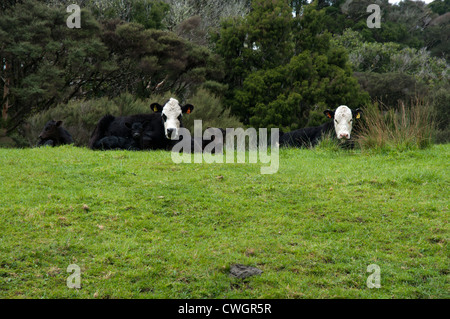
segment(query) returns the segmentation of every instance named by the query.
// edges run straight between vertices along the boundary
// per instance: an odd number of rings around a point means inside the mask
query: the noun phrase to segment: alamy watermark
[[[75,4],[72,4],[67,7],[66,11],[69,13],[73,13],[67,18],[66,23],[67,27],[72,29],[75,28],[81,28],[81,10],[79,5]],[[371,4],[367,7],[366,12],[372,13],[367,19],[366,23],[367,23],[368,28],[381,28],[381,10],[379,5],[375,4]]]
[[[367,8],[366,12],[373,12],[367,19],[367,24],[368,28],[381,28],[381,10],[379,5],[375,4],[370,4]]]
[[[66,10],[69,13],[73,13],[67,18],[66,23],[67,27],[72,29],[75,28],[81,28],[81,11],[80,6],[79,6],[75,4],[72,4],[68,6]]]
[[[73,288],[80,289],[81,287],[81,270],[79,266],[75,264],[72,264],[67,267],[67,272],[69,273],[73,272],[67,279],[66,284],[68,288],[73,289]]]
[[[186,128],[179,128],[179,135],[183,139],[172,148],[172,159],[174,163],[246,163],[246,156],[248,153],[248,163],[261,163],[270,165],[261,167],[261,174],[273,174],[277,172],[279,168],[279,129],[275,128],[271,129],[270,136],[270,153],[268,146],[268,128],[259,128],[258,133],[255,128],[249,128],[245,130],[242,128],[228,128],[224,131],[217,128],[209,128],[203,133],[201,120],[194,120],[194,138]],[[224,143],[226,151],[224,155],[223,148]],[[205,145],[205,141],[211,141]],[[193,160],[191,155],[193,151]]]
[[[367,287],[370,288],[381,288],[381,270],[379,266],[375,264],[372,264],[367,267],[367,272],[373,273],[367,278]]]

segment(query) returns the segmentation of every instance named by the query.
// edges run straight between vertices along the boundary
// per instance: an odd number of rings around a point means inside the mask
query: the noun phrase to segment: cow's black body
[[[104,137],[110,137],[110,140],[106,139],[107,142],[111,142],[112,145],[124,143],[133,140],[132,134],[126,123],[141,123],[143,127],[142,137],[139,142],[138,148],[152,150],[161,149],[170,150],[177,141],[167,139],[164,133],[164,125],[161,117],[161,113],[153,113],[151,114],[140,114],[122,117],[115,117],[111,115],[104,116],[98,123],[93,133],[89,142],[89,147],[92,149],[98,149],[99,143],[101,140],[105,141]],[[114,147],[127,149],[126,147]]]
[[[323,136],[334,132],[334,125],[331,121],[316,127],[310,127],[299,129],[289,132],[285,133],[280,136],[280,146],[291,147],[304,147],[315,146]]]
[[[114,149],[137,150],[141,150],[143,146],[142,142],[144,127],[143,123],[136,122],[131,124],[127,122],[125,124],[128,130],[131,137],[110,136],[106,136],[97,141],[94,145],[95,149],[109,150]]]

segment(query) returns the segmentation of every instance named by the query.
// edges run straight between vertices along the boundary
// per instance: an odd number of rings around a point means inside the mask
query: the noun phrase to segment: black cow
[[[143,135],[145,123],[136,122],[131,124],[127,122],[125,125],[130,131],[131,137],[109,136],[104,137],[97,141],[94,146],[94,149],[110,150],[115,149],[135,150],[139,150],[143,149]],[[111,117],[111,114],[106,116],[107,119]]]
[[[65,144],[73,144],[74,142],[70,133],[61,126],[62,121],[58,121],[50,120],[45,125],[42,131],[39,136],[39,140],[36,146],[57,146]]]
[[[115,117],[111,115],[104,116],[98,123],[94,131],[91,136],[89,143],[90,148],[95,149],[99,141],[105,137],[114,136],[120,138],[132,138],[130,130],[125,123],[141,123],[144,127],[140,143],[142,149],[161,149],[170,150],[175,144],[179,142],[178,138],[179,128],[182,127],[182,115],[191,113],[194,107],[188,103],[181,107],[176,99],[172,98],[163,105],[156,103],[152,103],[150,107],[156,113],[148,114],[140,114],[122,117]]]
[[[331,134],[335,134],[339,140],[349,140],[351,136],[351,132],[353,127],[353,118],[358,119],[360,118],[362,112],[360,109],[352,110],[344,105],[340,105],[335,111],[329,110],[324,111],[324,114],[329,118],[334,120],[332,122],[328,122],[320,126],[304,128],[285,133],[280,136],[280,146],[293,147],[302,147],[315,146],[324,135]]]

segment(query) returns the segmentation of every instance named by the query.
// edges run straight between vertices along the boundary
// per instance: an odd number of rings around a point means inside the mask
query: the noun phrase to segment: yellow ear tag
[[[158,108],[157,110],[157,107],[154,107],[154,112],[157,112]]]
[[[359,119],[360,117],[360,113],[358,112],[356,116],[356,119]]]

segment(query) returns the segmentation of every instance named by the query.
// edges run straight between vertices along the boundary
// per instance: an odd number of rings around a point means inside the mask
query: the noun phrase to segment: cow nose
[[[133,139],[134,138],[136,139],[140,137],[140,134],[138,133],[134,133],[133,135]]]
[[[167,136],[168,138],[172,138],[173,134],[174,136],[175,130],[176,129],[167,129]]]
[[[349,134],[345,133],[341,133],[340,136],[340,138],[344,138],[349,139]]]

